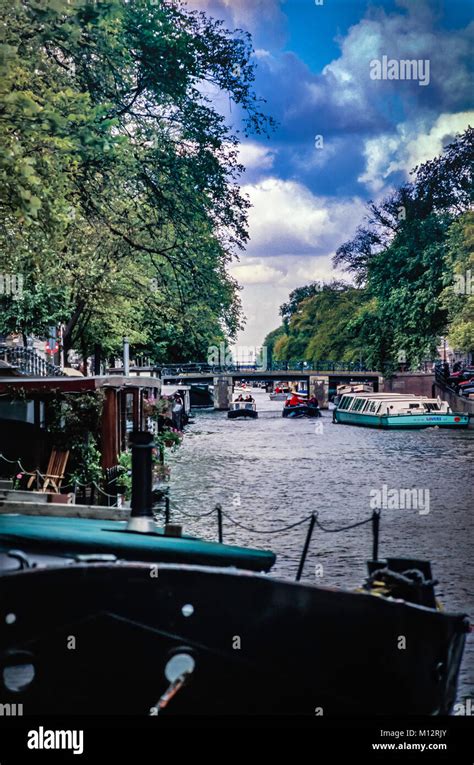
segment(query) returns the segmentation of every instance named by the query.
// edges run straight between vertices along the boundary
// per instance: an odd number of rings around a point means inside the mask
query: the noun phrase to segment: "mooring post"
[[[374,510],[372,517],[373,543],[373,555],[372,557],[373,561],[378,561],[378,554],[379,536],[380,514],[380,510]]]
[[[155,526],[152,508],[152,453],[154,446],[152,434],[144,431],[133,431],[130,435],[130,440],[132,459],[132,481],[131,514],[126,530],[147,533],[155,530]]]
[[[300,581],[303,571],[311,539],[316,519],[314,512],[311,517],[309,526],[303,550],[298,570],[296,577],[296,581]]]
[[[216,504],[215,508],[217,512],[218,522],[218,539],[219,543],[223,543],[223,537],[222,516],[222,507],[220,504]]]
[[[165,524],[169,524],[170,514],[170,502],[169,495],[165,495]]]

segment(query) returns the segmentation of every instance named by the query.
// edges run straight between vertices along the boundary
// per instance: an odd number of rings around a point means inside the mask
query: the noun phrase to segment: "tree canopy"
[[[318,295],[314,283],[292,291],[289,302],[280,307],[284,325],[268,337],[276,357],[285,360],[297,358],[351,360],[359,349],[367,366],[387,371],[397,367],[401,359],[413,368],[434,357],[441,336],[446,336],[454,348],[466,354],[474,352],[474,301],[471,277],[474,265],[474,226],[472,208],[474,196],[474,130],[469,128],[445,148],[442,155],[414,169],[412,182],[405,184],[379,203],[369,203],[367,218],[350,241],[344,243],[337,251],[334,262],[352,275],[356,287],[326,286]]]
[[[253,74],[251,39],[243,32],[233,33],[201,12],[190,12],[177,0],[109,0],[97,4],[83,0],[0,0],[0,164],[1,190],[0,253],[2,271],[24,275],[23,295],[14,301],[1,296],[0,332],[45,333],[47,326],[61,321],[65,326],[65,345],[88,352],[98,343],[106,353],[117,349],[121,336],[127,334],[135,345],[153,352],[170,348],[176,356],[181,337],[185,354],[226,335],[232,337],[242,323],[238,288],[226,267],[247,240],[247,202],[236,183],[241,169],[237,159],[238,135],[215,108],[212,93],[222,90],[237,104],[245,131],[263,132],[272,127],[252,89]]]

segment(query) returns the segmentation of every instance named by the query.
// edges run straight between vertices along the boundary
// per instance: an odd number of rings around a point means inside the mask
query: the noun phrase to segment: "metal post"
[[[217,512],[218,520],[218,539],[219,543],[223,543],[223,536],[222,515],[222,506],[218,503],[215,508]]]
[[[152,434],[144,431],[133,431],[130,436],[130,441],[132,457],[132,482],[131,515],[128,523],[127,530],[147,533],[155,530],[155,526],[152,509],[152,451],[154,447]]]
[[[170,518],[170,502],[169,495],[165,495],[165,524],[166,526],[169,522]]]
[[[314,512],[311,517],[306,539],[305,542],[298,570],[296,577],[296,581],[300,581],[303,571],[311,539],[316,519]]]
[[[372,517],[373,543],[373,555],[372,557],[373,561],[378,561],[378,555],[379,535],[380,515],[380,511],[374,510]]]
[[[128,338],[124,337],[123,340],[123,372],[124,376],[129,376],[130,372],[130,349],[129,342]]]

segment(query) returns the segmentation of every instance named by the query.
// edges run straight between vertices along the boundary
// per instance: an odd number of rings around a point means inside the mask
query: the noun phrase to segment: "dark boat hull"
[[[284,407],[282,413],[282,417],[322,417],[321,412],[319,408],[310,406],[301,405],[301,406],[288,407]]]
[[[229,419],[245,418],[249,418],[254,419],[258,418],[258,412],[253,410],[243,409],[233,410],[229,411],[227,415]]]
[[[37,676],[29,688],[20,693],[2,689],[2,703],[24,703],[24,714],[147,715],[168,686],[163,670],[174,652],[192,654],[196,667],[187,686],[172,699],[164,714],[225,714],[424,715],[448,714],[454,702],[466,628],[465,617],[370,595],[312,587],[234,571],[190,566],[130,564],[98,564],[13,572],[0,577],[3,628],[0,633],[0,664],[31,660]],[[4,624],[7,613],[15,613],[15,623]],[[400,636],[406,637],[406,649],[399,649]],[[74,636],[75,650],[68,650],[70,636]]]

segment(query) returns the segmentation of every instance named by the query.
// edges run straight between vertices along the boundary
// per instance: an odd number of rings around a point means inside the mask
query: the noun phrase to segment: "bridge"
[[[131,374],[159,376],[164,384],[172,384],[185,383],[191,385],[214,385],[214,404],[216,409],[228,409],[236,381],[263,382],[272,385],[276,382],[296,382],[307,389],[311,395],[315,395],[322,407],[326,407],[331,396],[335,395],[337,386],[352,381],[372,383],[375,392],[383,389],[383,377],[379,371],[365,369],[360,363],[352,363],[325,361],[318,362],[297,361],[284,363],[280,362],[268,364],[264,367],[254,364],[213,365],[205,363],[194,363],[159,366],[131,366],[130,370]],[[109,372],[120,373],[119,368]]]

